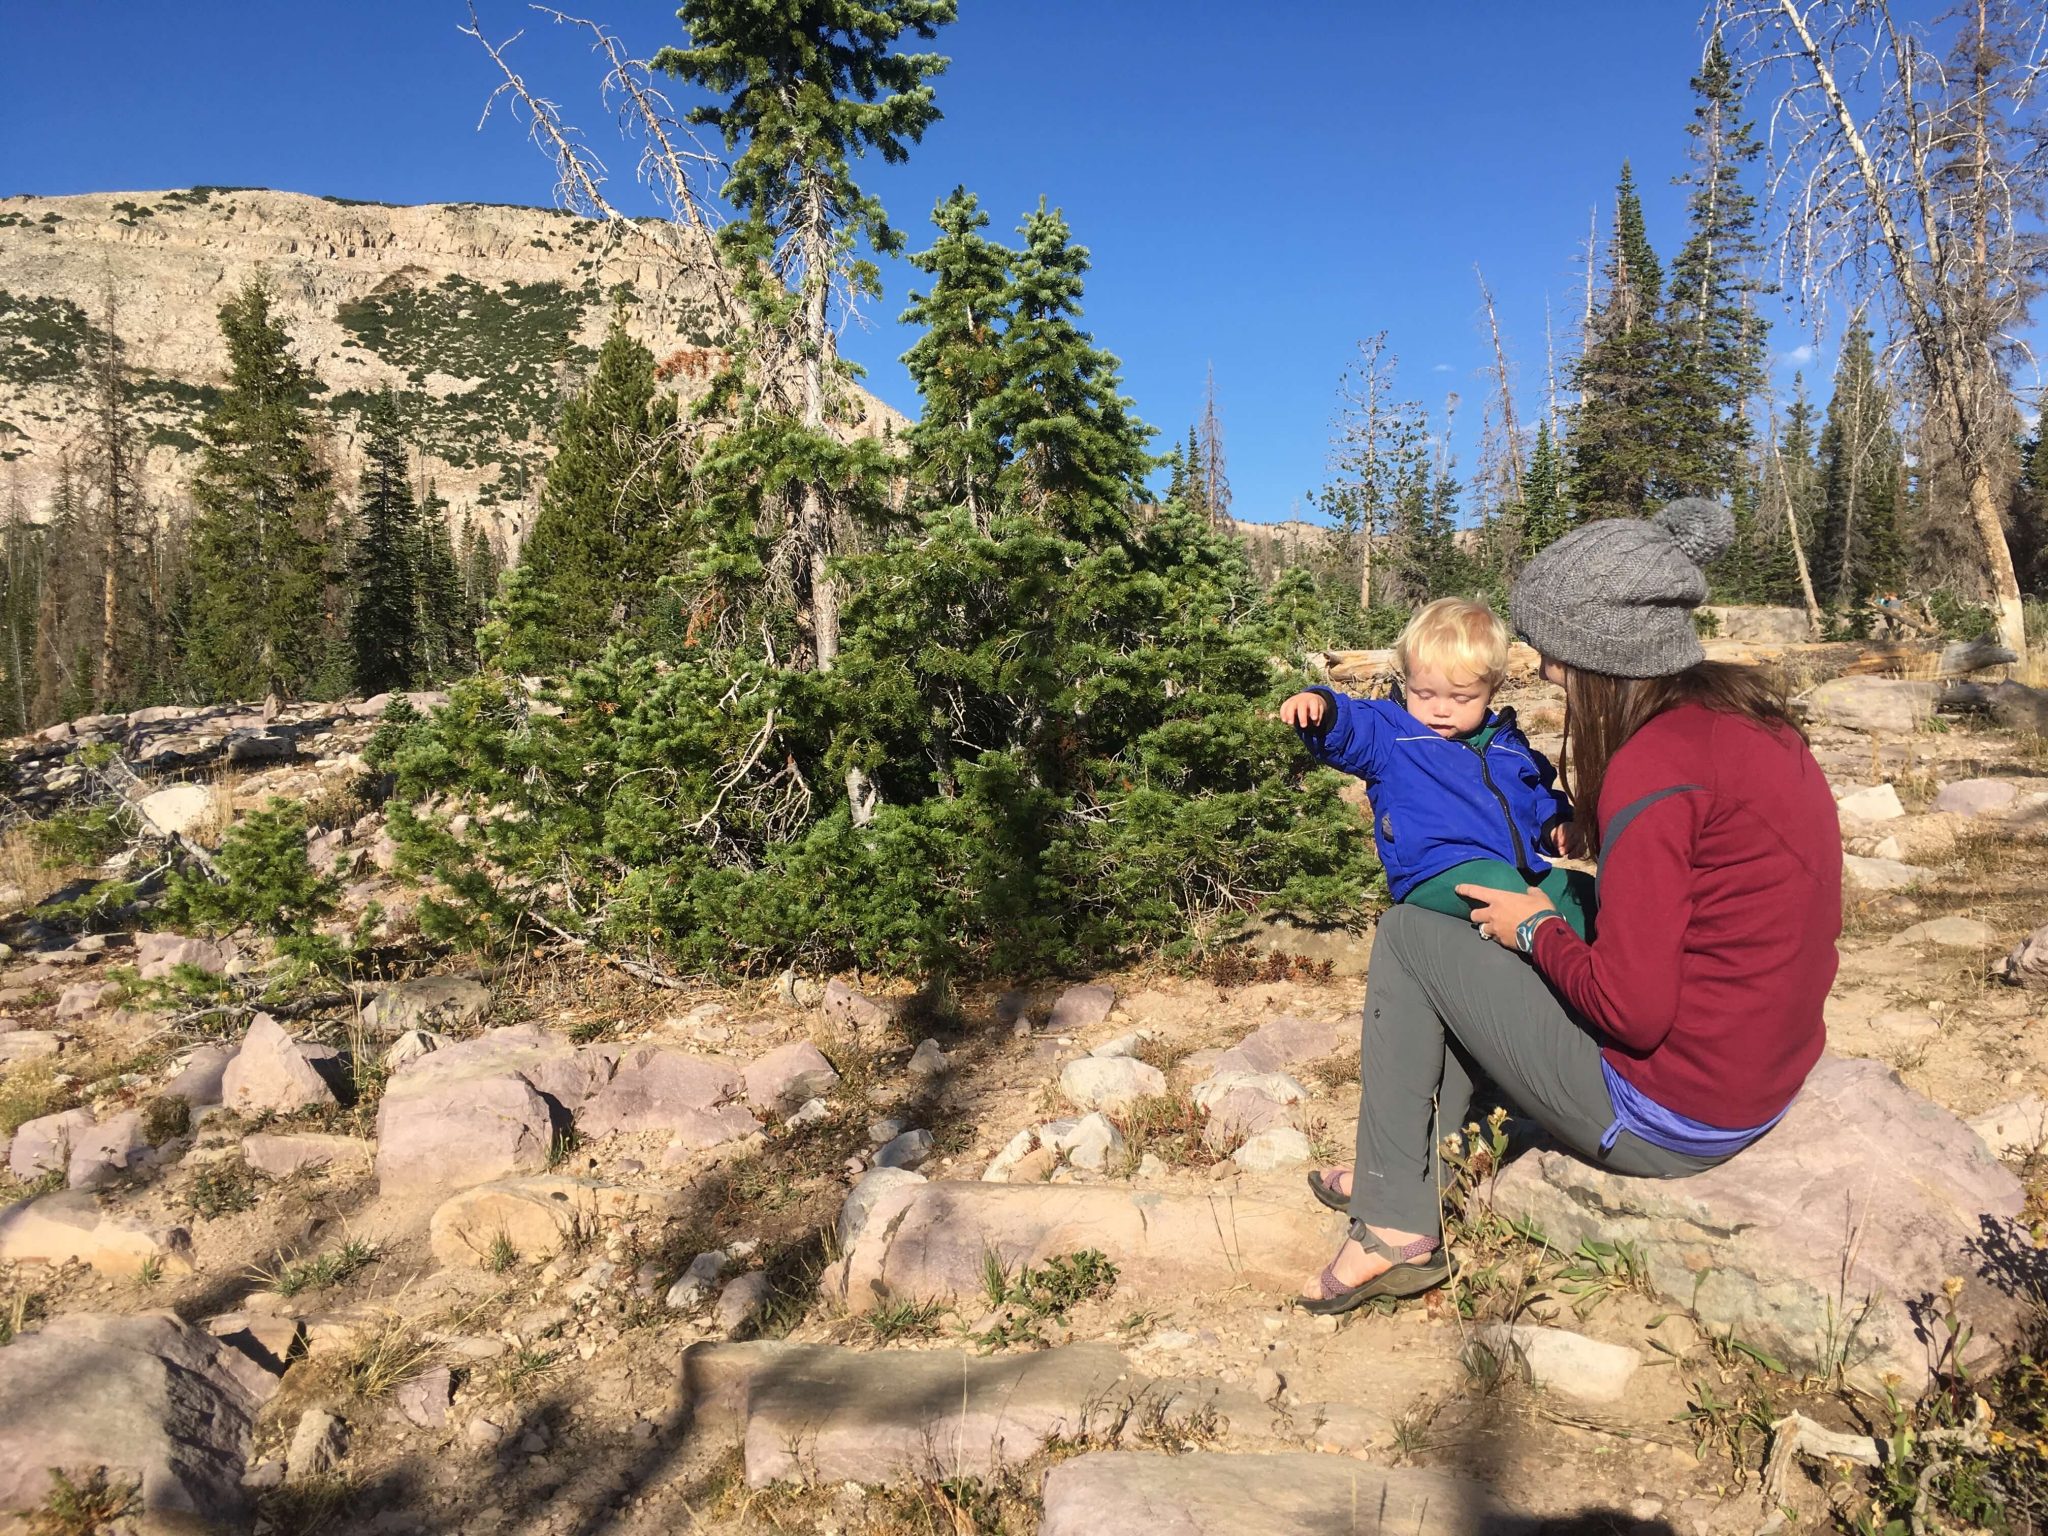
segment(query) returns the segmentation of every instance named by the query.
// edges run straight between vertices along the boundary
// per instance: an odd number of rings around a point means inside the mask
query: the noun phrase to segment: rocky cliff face
[[[270,282],[301,359],[318,375],[339,469],[353,477],[357,413],[367,396],[389,385],[397,393],[422,466],[457,513],[474,509],[515,539],[528,524],[559,400],[592,359],[615,301],[685,394],[701,387],[719,347],[706,273],[664,263],[628,232],[555,210],[462,204],[399,207],[260,190],[200,187],[183,191],[0,199],[0,502],[17,492],[38,516],[49,498],[60,456],[85,428],[95,337],[110,325],[121,338],[147,454],[149,493],[166,503],[182,495],[199,445],[196,426],[225,375],[226,356],[216,317],[222,304],[259,272]],[[875,435],[903,418],[865,395],[849,433]]]

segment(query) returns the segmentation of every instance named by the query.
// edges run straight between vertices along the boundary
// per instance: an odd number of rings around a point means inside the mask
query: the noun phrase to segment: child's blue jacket
[[[1320,761],[1365,779],[1374,814],[1374,835],[1392,897],[1398,901],[1423,881],[1465,861],[1488,858],[1510,863],[1535,881],[1551,868],[1541,849],[1553,827],[1572,818],[1570,799],[1556,786],[1554,769],[1518,728],[1511,708],[1489,717],[1496,729],[1483,753],[1465,741],[1438,736],[1393,699],[1364,700],[1317,688],[1331,706],[1320,726],[1299,731],[1305,745]]]

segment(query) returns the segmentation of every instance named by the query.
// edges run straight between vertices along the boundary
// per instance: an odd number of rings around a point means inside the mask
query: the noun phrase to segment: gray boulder
[[[178,965],[189,965],[209,975],[220,975],[226,970],[230,955],[226,947],[212,941],[173,932],[145,932],[134,935],[134,961],[142,980],[167,979]]]
[[[1118,1110],[1146,1097],[1164,1095],[1168,1086],[1163,1073],[1148,1064],[1129,1058],[1104,1058],[1084,1057],[1069,1063],[1063,1070],[1059,1082],[1060,1092],[1067,1100],[1083,1110]]]
[[[586,1137],[599,1138],[623,1132],[661,1132],[683,1147],[707,1148],[757,1131],[758,1123],[737,1100],[744,1090],[744,1077],[728,1064],[678,1051],[644,1046],[622,1058],[615,1076],[577,1115],[577,1126]]]
[[[9,1151],[8,1168],[15,1178],[29,1184],[51,1170],[68,1170],[73,1150],[92,1130],[97,1122],[90,1110],[80,1107],[26,1121],[15,1132]]]
[[[2020,1184],[1965,1124],[1913,1092],[1880,1062],[1823,1057],[1786,1118],[1763,1139],[1719,1168],[1681,1180],[1632,1179],[1606,1172],[1562,1151],[1536,1151],[1511,1163],[1494,1184],[1493,1203],[1502,1215],[1531,1224],[1562,1252],[1586,1240],[1633,1243],[1657,1292],[1717,1332],[1729,1332],[1796,1368],[1826,1375],[1839,1366],[1852,1384],[1877,1393],[1891,1372],[1916,1396],[1929,1383],[1930,1333],[1939,1329],[1945,1277],[1964,1279],[1957,1307],[1974,1331],[1973,1360],[1988,1357],[2017,1338],[2023,1322],[2021,1264],[2031,1247],[2012,1225],[2024,1201]]]
[[[1060,1035],[1070,1035],[1084,1032],[1102,1021],[1114,1009],[1116,998],[1114,990],[1106,985],[1091,984],[1068,988],[1054,1003],[1047,1025],[1048,1032]]]
[[[117,1114],[81,1133],[73,1143],[67,1169],[67,1185],[72,1188],[96,1188],[111,1182],[118,1176],[142,1165],[148,1158],[151,1148],[142,1130],[140,1111],[131,1110]]]
[[[9,1345],[0,1379],[0,1508],[17,1510],[37,1507],[50,1491],[50,1468],[105,1468],[109,1479],[137,1486],[136,1524],[145,1534],[240,1528],[250,1513],[241,1484],[257,1414],[276,1389],[276,1379],[248,1357],[166,1311],[127,1317],[77,1313],[61,1316]]]
[[[805,1039],[778,1047],[749,1064],[743,1072],[747,1099],[761,1111],[784,1114],[812,1099],[829,1094],[839,1081],[839,1075],[816,1045]]]
[[[412,1070],[392,1077],[379,1108],[376,1169],[380,1192],[398,1194],[456,1190],[520,1174],[538,1173],[546,1168],[557,1127],[550,1106],[525,1078],[514,1072],[430,1075]]]
[[[180,1070],[162,1090],[165,1095],[184,1099],[194,1106],[219,1104],[222,1100],[226,1070],[236,1054],[237,1048],[223,1045],[204,1045],[193,1050]]]
[[[1932,682],[1857,676],[1832,679],[1814,688],[1803,700],[1806,716],[1812,722],[1881,734],[1910,735],[1934,714],[1942,685]]]
[[[222,1101],[227,1108],[246,1115],[268,1111],[285,1113],[309,1107],[337,1103],[336,1096],[314,1063],[332,1059],[336,1053],[326,1047],[310,1047],[293,1040],[269,1014],[257,1014],[234,1058],[227,1064],[222,1077]]]

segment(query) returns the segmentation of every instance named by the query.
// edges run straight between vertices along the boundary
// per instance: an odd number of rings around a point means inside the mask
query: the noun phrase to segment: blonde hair
[[[1426,605],[1413,616],[1393,646],[1395,666],[1404,681],[1416,665],[1440,668],[1451,681],[1470,679],[1482,682],[1490,692],[1506,677],[1509,638],[1506,626],[1487,604],[1471,599],[1441,598]]]

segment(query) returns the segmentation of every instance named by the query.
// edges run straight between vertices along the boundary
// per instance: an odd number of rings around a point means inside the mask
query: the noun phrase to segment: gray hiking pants
[[[1678,1177],[1702,1171],[1720,1162],[1667,1151],[1624,1131],[1606,1153],[1599,1146],[1614,1117],[1595,1032],[1572,1014],[1530,962],[1481,937],[1468,921],[1401,904],[1380,917],[1370,959],[1361,1048],[1361,1101],[1350,1211],[1356,1222],[1429,1236],[1439,1231],[1440,1138],[1462,1130],[1468,1116],[1475,1073],[1490,1079],[1513,1108],[1540,1123],[1556,1139],[1585,1161],[1627,1176]]]

